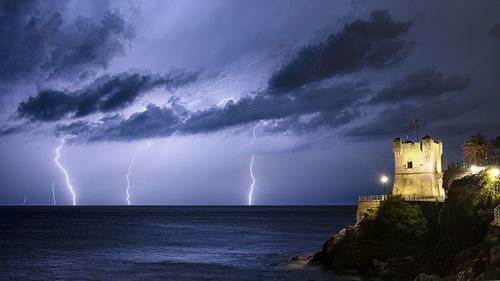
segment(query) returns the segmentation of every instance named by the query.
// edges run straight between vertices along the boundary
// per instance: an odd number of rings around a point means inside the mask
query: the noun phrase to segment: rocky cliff
[[[417,281],[430,280],[455,280],[459,281],[472,280],[497,280],[500,275],[500,246],[496,240],[492,245],[488,242],[466,249],[450,255],[446,249],[446,245],[439,245],[432,247],[427,247],[423,244],[411,242],[372,240],[362,225],[358,224],[344,229],[326,241],[323,246],[322,251],[315,254],[310,264],[339,271],[356,270],[362,275],[381,278],[385,280],[413,280]]]
[[[324,243],[322,250],[314,255],[311,264],[339,271],[356,270],[363,275],[391,280],[500,280],[500,227],[489,224],[493,219],[493,208],[500,203],[500,196],[493,191],[500,186],[499,181],[482,174],[462,178],[452,183],[446,203],[403,202],[399,197],[383,201],[379,207],[354,226],[350,226],[333,236]]]

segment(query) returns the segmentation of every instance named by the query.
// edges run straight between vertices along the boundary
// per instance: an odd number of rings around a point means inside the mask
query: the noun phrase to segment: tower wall
[[[414,143],[409,141],[403,143],[399,137],[393,141],[393,150],[395,157],[395,174],[394,179],[393,194],[397,195],[412,196],[445,196],[442,186],[442,168],[441,163],[442,147],[442,143],[439,139],[436,143],[429,136],[425,136],[421,142]]]

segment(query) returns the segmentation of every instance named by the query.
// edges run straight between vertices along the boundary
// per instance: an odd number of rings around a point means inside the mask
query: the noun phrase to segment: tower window
[[[413,168],[413,164],[411,160],[410,162],[407,162],[407,169],[412,169]]]

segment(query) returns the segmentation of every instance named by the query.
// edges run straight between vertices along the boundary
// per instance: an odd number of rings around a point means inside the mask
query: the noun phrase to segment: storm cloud
[[[95,113],[106,113],[124,108],[130,105],[141,95],[157,87],[164,86],[168,91],[173,91],[179,87],[190,83],[196,80],[198,75],[197,73],[188,73],[161,75],[132,74],[124,73],[119,75],[113,76],[106,75],[97,79],[84,89],[74,92],[51,90],[42,91],[36,96],[29,97],[27,101],[20,103],[17,111],[19,117],[27,118],[33,121],[53,121],[68,117],[73,118],[83,117]]]
[[[412,43],[405,38],[412,24],[410,21],[396,22],[386,10],[377,10],[372,12],[369,20],[359,19],[351,23],[346,24],[340,32],[331,35],[323,42],[302,48],[296,57],[283,66],[280,70],[273,74],[269,82],[270,88],[280,91],[295,89],[309,83],[340,74],[351,73],[369,67],[378,69],[393,64],[405,57],[411,47]]]
[[[471,79],[459,74],[446,77],[434,67],[426,67],[420,70],[406,74],[403,79],[396,80],[390,85],[374,94],[370,100],[365,104],[370,117],[365,119],[361,125],[356,125],[346,130],[342,134],[349,137],[368,139],[399,135],[403,133],[408,134],[415,129],[410,129],[410,120],[417,118],[421,129],[432,130],[434,124],[442,124],[458,118],[464,117],[464,113],[470,113],[474,107],[470,104],[465,104],[454,99],[448,99],[447,95],[452,93],[458,94],[466,90],[471,83]],[[447,134],[453,134],[452,130],[448,130]]]
[[[125,21],[119,13],[110,11],[106,12],[100,18],[93,18],[80,16],[70,19],[63,17],[67,2],[57,1],[42,4],[37,1],[26,1],[8,0],[0,2],[0,81],[7,81],[15,79],[36,77],[44,79],[65,76],[76,76],[87,71],[91,71],[96,67],[101,68],[106,67],[113,57],[124,52],[126,44],[134,38],[135,34],[133,26]]]
[[[407,100],[415,100],[435,97],[446,93],[455,92],[460,92],[466,89],[471,82],[471,79],[458,74],[451,76],[445,78],[443,74],[434,67],[427,67],[417,71],[407,74],[403,79],[395,81],[391,86],[383,89],[374,95],[370,102],[374,104],[381,103],[396,103]]]
[[[435,98],[426,100],[416,104],[408,102],[396,103],[391,105],[372,115],[361,124],[352,127],[342,133],[343,136],[357,138],[363,140],[409,135],[412,139],[415,135],[415,129],[410,127],[410,121],[415,117],[418,121],[420,130],[433,135],[441,135],[445,134],[450,136],[470,130],[470,113],[474,113],[475,109],[481,104],[477,101],[469,104],[465,104],[460,100],[451,100],[440,98]]]
[[[264,93],[252,98],[245,98],[235,103],[230,102],[223,108],[216,107],[194,113],[187,121],[183,131],[192,133],[203,132],[208,132],[263,119],[277,119],[292,116],[297,116],[321,112],[333,112],[338,113],[346,108],[360,101],[368,92],[366,85],[362,83],[342,83],[328,88],[310,89],[306,89],[294,92],[294,96],[276,96]]]
[[[16,127],[11,127],[4,129],[0,129],[0,136],[5,136],[21,132],[22,130],[23,129],[19,126],[14,126]]]
[[[359,20],[346,24],[341,32],[331,35],[326,42],[318,45],[305,47],[298,53],[296,58],[285,65],[269,79],[269,87],[263,91],[226,103],[224,107],[213,106],[206,109],[190,112],[175,102],[168,106],[158,106],[150,104],[145,111],[134,114],[126,119],[115,119],[88,124],[80,123],[57,127],[59,133],[84,132],[79,134],[83,141],[110,140],[130,140],[143,138],[167,136],[174,134],[189,134],[209,133],[243,125],[260,120],[277,120],[273,126],[265,129],[271,132],[290,131],[299,134],[317,129],[321,127],[336,128],[348,124],[361,117],[360,107],[370,107],[382,104],[391,106],[378,111],[369,122],[367,127],[352,126],[343,133],[348,136],[356,136],[360,134],[376,136],[394,133],[383,130],[370,131],[388,124],[387,118],[396,117],[411,118],[405,107],[418,109],[418,104],[406,104],[407,101],[419,102],[425,99],[432,99],[448,93],[464,91],[472,83],[470,79],[458,74],[446,77],[436,67],[425,67],[407,75],[375,93],[367,82],[341,82],[328,86],[321,86],[315,83],[319,79],[331,77],[340,73],[353,72],[368,68],[378,68],[390,65],[404,57],[412,44],[403,38],[413,24],[409,22],[395,22],[386,11],[373,11],[370,20]],[[310,57],[305,56],[305,50],[322,49]],[[291,84],[281,84],[279,77],[290,77]],[[358,46],[359,52],[350,53],[349,46]],[[306,58],[314,58],[313,63],[302,61]],[[303,73],[288,71],[292,69],[304,71]],[[299,67],[303,62],[305,67],[314,67],[307,69]],[[301,75],[313,72],[313,76]],[[298,77],[286,76],[292,73]],[[390,109],[394,105],[398,110]],[[77,131],[72,126],[79,126]]]
[[[338,82],[328,85],[320,85],[315,82],[343,74],[354,73],[367,69],[381,69],[404,59],[414,44],[409,38],[409,32],[414,23],[410,21],[395,21],[387,10],[373,10],[368,19],[357,19],[345,24],[339,32],[330,35],[323,42],[303,47],[296,54],[268,78],[268,88],[227,103],[223,107],[213,106],[195,111],[189,111],[181,105],[182,96],[171,101],[169,106],[148,105],[146,110],[132,114],[128,119],[120,115],[113,115],[96,122],[82,120],[65,125],[59,124],[55,126],[57,134],[74,134],[84,141],[118,140],[130,140],[155,137],[165,137],[175,134],[186,135],[215,132],[229,128],[240,126],[263,119],[268,120],[279,120],[271,127],[266,127],[267,131],[274,132],[291,131],[298,134],[322,127],[335,128],[348,124],[359,118],[371,116],[359,110],[362,106],[373,113],[366,126],[356,125],[343,133],[347,136],[363,135],[370,138],[394,132],[380,129],[372,130],[391,123],[387,118],[412,118],[410,112],[419,113],[422,104],[446,94],[463,92],[471,83],[471,79],[459,74],[446,76],[435,67],[425,67],[410,73],[376,92],[371,89],[369,82]],[[80,118],[95,113],[109,114],[132,105],[138,97],[154,88],[163,86],[171,90],[199,79],[195,73],[185,73],[176,77],[124,73],[117,76],[102,76],[83,89],[72,92],[53,90],[41,91],[20,104],[17,110],[18,116],[35,121],[57,121],[66,118]],[[112,30],[121,30],[124,23],[117,18],[109,18],[109,23],[102,21],[101,26],[116,26]],[[66,65],[55,59],[53,65]],[[400,126],[389,126],[396,129]]]
[[[372,12],[369,20],[357,20],[345,25],[341,32],[329,36],[325,43],[302,48],[295,59],[285,65],[269,79],[269,85],[267,89],[250,96],[243,97],[236,102],[230,101],[223,107],[216,106],[193,112],[185,110],[174,110],[170,107],[150,104],[145,111],[137,113],[120,121],[92,123],[88,125],[77,123],[58,127],[58,133],[74,132],[73,126],[79,126],[78,130],[85,133],[80,136],[88,141],[97,140],[128,140],[177,134],[189,134],[208,133],[242,125],[262,119],[281,119],[284,124],[275,126],[274,131],[289,130],[299,132],[315,129],[322,126],[337,127],[350,122],[361,115],[353,106],[361,104],[371,91],[365,83],[338,83],[334,85],[321,87],[313,85],[315,81],[342,73],[358,71],[368,67],[379,68],[390,65],[404,57],[412,44],[402,37],[407,34],[412,22],[394,22],[387,11],[378,10]],[[310,115],[306,122],[299,122],[294,125],[290,124],[290,120],[297,120],[304,115]],[[74,116],[83,116],[76,106]],[[33,98],[25,104],[38,104]],[[24,110],[20,106],[19,115],[25,115]],[[56,113],[57,116],[65,116],[69,113]],[[99,112],[107,112],[101,108]],[[180,111],[183,116],[177,116]]]
[[[208,109],[192,112],[187,111],[184,107],[175,104],[161,107],[152,104],[148,105],[145,111],[136,113],[126,119],[119,120],[115,118],[101,122],[91,122],[87,123],[75,122],[69,125],[61,125],[57,127],[57,132],[61,134],[69,134],[76,133],[84,141],[109,140],[130,140],[153,137],[162,137],[169,136],[175,133],[188,135],[202,133],[209,133],[233,127],[244,125],[262,119],[278,119],[296,117],[307,114],[317,114],[311,123],[309,129],[313,129],[327,124],[331,127],[335,127],[351,120],[358,115],[345,110],[358,102],[370,92],[364,83],[343,83],[328,88],[312,89],[296,92],[294,96],[278,96],[268,95],[263,92],[254,97],[247,97],[235,102],[230,101],[223,107],[212,107]],[[283,130],[299,130],[299,127],[288,127]]]
[[[126,141],[148,138],[169,136],[178,131],[181,125],[181,114],[172,108],[163,106],[157,106],[153,104],[148,104],[145,111],[132,114],[129,118],[124,119],[119,115],[108,116],[96,122],[78,121],[65,125],[59,124],[55,126],[55,131],[57,135],[69,135],[77,138],[72,141],[83,142],[89,142],[113,140]]]

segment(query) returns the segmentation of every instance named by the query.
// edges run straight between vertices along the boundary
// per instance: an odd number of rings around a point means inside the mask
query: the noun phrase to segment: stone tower
[[[401,138],[396,138],[393,142],[393,150],[395,157],[395,171],[393,191],[393,195],[400,195],[417,198],[434,197],[439,197],[439,200],[444,200],[445,193],[442,187],[442,166],[441,162],[442,148],[442,143],[439,139],[435,142],[429,135],[423,137],[421,142],[412,142],[408,140],[403,143]]]

